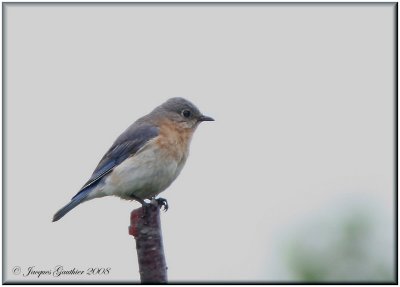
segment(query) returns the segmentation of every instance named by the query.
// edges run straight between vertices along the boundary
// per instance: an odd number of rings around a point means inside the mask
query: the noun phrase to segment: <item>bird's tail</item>
[[[82,191],[74,197],[72,199],[70,202],[58,211],[57,211],[53,217],[53,222],[57,221],[74,208],[83,202],[86,201],[88,195],[91,190],[90,188]]]

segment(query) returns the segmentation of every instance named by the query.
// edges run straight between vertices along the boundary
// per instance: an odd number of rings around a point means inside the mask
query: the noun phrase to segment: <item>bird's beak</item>
[[[201,115],[198,120],[199,122],[208,121],[213,121],[215,120],[211,117],[203,115]]]

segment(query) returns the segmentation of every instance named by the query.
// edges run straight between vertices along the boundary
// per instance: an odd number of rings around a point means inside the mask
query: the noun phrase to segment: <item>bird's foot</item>
[[[152,199],[152,203],[153,203],[161,209],[162,208],[165,210],[163,211],[167,211],[169,207],[168,204],[167,200],[163,198],[154,198]]]
[[[150,202],[148,203],[144,201],[143,200],[142,207],[142,218],[147,218],[149,212],[148,208],[151,208],[153,205],[153,207],[164,208],[164,211],[167,211],[169,206],[167,200],[163,198],[152,198]]]
[[[159,207],[161,208],[159,209],[164,208],[164,211],[167,211],[168,209],[168,201],[164,198],[161,197],[153,199],[156,201],[158,207]]]
[[[148,217],[147,216],[148,212],[148,208],[151,203],[148,203],[144,200],[136,196],[132,195],[131,194],[131,199],[136,201],[139,202],[142,206],[142,218]]]

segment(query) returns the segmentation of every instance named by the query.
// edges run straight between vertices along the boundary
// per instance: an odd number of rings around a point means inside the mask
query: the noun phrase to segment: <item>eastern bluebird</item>
[[[128,200],[135,200],[145,205],[144,199],[152,199],[167,188],[177,177],[181,171],[188,157],[190,142],[193,134],[200,122],[205,121],[213,121],[213,118],[203,115],[195,105],[185,99],[176,97],[168,100],[148,114],[140,118],[124,131],[117,139],[101,160],[88,181],[72,199],[69,203],[58,211],[53,218],[53,222],[58,220],[71,210],[81,203],[96,198],[113,195]],[[167,202],[161,199],[162,204]]]

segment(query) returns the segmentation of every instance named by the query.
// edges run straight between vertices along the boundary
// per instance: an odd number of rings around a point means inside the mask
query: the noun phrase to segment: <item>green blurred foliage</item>
[[[319,221],[310,227],[292,237],[285,249],[286,253],[286,261],[287,267],[295,280],[313,282],[394,282],[394,273],[392,261],[388,258],[387,253],[383,254],[381,251],[380,241],[375,240],[376,232],[376,223],[365,213],[353,213],[343,218],[333,221]]]

